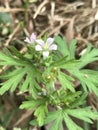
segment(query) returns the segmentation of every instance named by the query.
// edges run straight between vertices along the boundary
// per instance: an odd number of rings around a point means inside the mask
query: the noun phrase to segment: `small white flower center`
[[[47,44],[47,42],[44,46],[44,48],[46,51],[49,47]]]

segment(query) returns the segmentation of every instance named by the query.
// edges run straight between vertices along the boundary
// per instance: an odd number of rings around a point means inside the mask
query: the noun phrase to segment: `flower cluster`
[[[30,37],[31,38],[26,37],[26,39],[24,41],[26,42],[34,45],[36,51],[41,51],[44,59],[45,59],[49,56],[49,52],[52,50],[57,50],[57,45],[52,42],[54,42],[54,38],[49,37],[48,39],[47,37],[46,43],[44,40],[40,39],[36,39],[36,36],[33,32]]]

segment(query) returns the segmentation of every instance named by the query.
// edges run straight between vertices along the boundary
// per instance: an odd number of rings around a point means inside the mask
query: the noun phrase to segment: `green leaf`
[[[73,122],[71,118],[65,113],[64,113],[63,117],[65,122],[68,129],[69,130],[84,130],[82,128],[77,125],[77,124]]]
[[[56,36],[55,39],[56,44],[57,42],[58,47],[58,51],[64,56],[68,56],[69,54],[68,48],[66,43],[65,39],[61,38],[60,36]]]
[[[44,103],[44,100],[40,99],[36,100],[32,98],[27,101],[25,101],[21,104],[23,105],[20,105],[20,109],[24,109],[25,108],[26,109],[33,110],[40,105]]]
[[[29,91],[35,99],[36,97],[37,99],[37,95],[39,94],[37,94],[40,89],[41,92],[41,87],[39,85],[36,80],[40,80],[41,75],[40,74],[37,70],[38,69],[33,68],[33,66],[27,66],[25,69],[25,70],[27,73],[26,78],[25,76],[25,80],[20,88],[20,91],[24,92],[26,89],[29,89]]]
[[[73,81],[75,80],[71,77],[61,72],[59,72],[58,78],[61,84],[64,89],[68,89],[72,91],[73,92],[75,92],[74,86],[72,82]]]
[[[4,23],[4,24],[8,23],[12,23],[12,19],[11,18],[10,13],[2,12],[0,12],[0,23]]]
[[[23,54],[20,53],[14,46],[10,46],[10,49],[13,54],[17,57],[21,59],[24,59]]]
[[[37,119],[32,120],[30,121],[30,125],[34,126],[38,126],[38,124]]]
[[[23,77],[25,73],[24,69],[18,69],[16,70],[11,74],[8,75],[8,77],[10,77],[8,80],[3,83],[1,83],[2,87],[0,89],[0,94],[2,95],[3,94],[10,89],[12,93],[16,88],[18,84],[19,84]],[[7,77],[6,75],[5,77]],[[3,78],[4,78],[4,77],[3,76]]]
[[[66,111],[67,114],[82,120],[88,122],[88,123],[92,123],[92,120],[98,119],[98,113],[93,111],[92,111],[90,107],[86,107],[88,108],[82,108],[74,109],[70,109]]]
[[[54,62],[49,66],[51,67],[55,67],[55,66],[59,68],[63,68],[68,70],[72,70],[75,69],[80,65],[81,61],[77,60],[72,59],[74,60],[67,60],[67,57],[64,57],[62,58],[61,59]]]
[[[74,38],[71,42],[69,47],[70,57],[69,59],[75,59],[75,55],[76,47],[76,40]]]
[[[56,66],[59,67],[63,65],[65,65],[66,61],[67,56],[66,58],[66,56],[62,58],[61,59],[54,62],[49,66],[54,67]]]
[[[62,115],[60,113],[59,115],[54,122],[53,121],[51,128],[50,126],[50,130],[62,130],[63,125],[62,124]]]
[[[40,106],[35,110],[34,115],[37,116],[37,120],[40,127],[41,126],[44,124],[44,120],[46,116],[46,115],[48,112],[47,106],[44,104]]]
[[[75,59],[75,54],[76,44],[76,40],[74,39],[72,40],[69,46],[68,48],[68,46],[65,39],[60,37],[61,36],[56,36],[55,38],[55,42],[56,42],[58,46],[58,50],[63,56],[67,56],[67,60]]]
[[[0,60],[0,65],[11,65],[11,66],[15,65],[20,66],[24,66],[24,65],[28,63],[25,61],[21,61],[21,60],[14,57],[10,55],[11,56],[7,55],[3,54],[5,53],[0,52],[0,58],[1,62]]]
[[[62,110],[55,110],[57,111],[50,112],[48,113],[46,119],[45,117],[45,121],[44,124],[48,124],[51,123],[51,128],[50,126],[49,130],[61,130],[62,128],[62,119],[63,121],[62,114]]]
[[[77,91],[77,92],[70,92],[71,91],[67,92],[67,95],[65,97],[62,95],[61,99],[64,101],[65,105],[66,103],[69,103],[69,108],[73,107],[73,105],[76,100],[81,97],[81,91]],[[64,99],[63,99],[64,98]],[[82,103],[83,103],[83,102]]]
[[[39,81],[40,81],[41,76],[40,72],[36,69],[34,65],[27,61],[26,62],[23,58],[22,60],[22,54],[21,56],[20,53],[18,54],[17,50],[13,49],[13,46],[12,48],[18,58],[21,58],[21,59],[16,59],[16,57],[13,57],[7,48],[6,51],[7,49],[6,54],[4,54],[1,52],[0,51],[1,56],[0,59],[2,59],[2,62],[1,60],[0,64],[5,63],[7,65],[18,65],[21,67],[19,68],[18,68],[7,74],[3,75],[0,76],[2,80],[3,79],[7,79],[8,80],[1,84],[3,86],[0,89],[0,94],[3,94],[10,89],[12,93],[21,82],[22,86],[20,88],[21,91],[23,92],[29,88],[29,91],[33,96],[35,99],[37,95],[37,90],[39,89],[40,91],[40,87],[38,83],[36,82]],[[23,69],[21,66],[21,65],[24,67]],[[22,79],[24,78],[25,80]],[[36,77],[36,81],[35,79]]]
[[[84,69],[80,70],[79,72],[79,70],[75,70],[72,72],[71,73],[79,80],[82,85],[83,88],[87,93],[89,89],[90,92],[94,92],[98,97],[98,87],[97,89],[98,83],[98,72],[96,71]]]
[[[35,86],[35,80],[34,79],[32,80],[33,77],[30,77],[29,84],[29,93],[31,93],[34,99],[36,99],[38,95],[38,92],[36,88],[38,86]],[[34,81],[34,82],[33,83],[33,81]]]
[[[9,48],[13,50],[10,50],[14,53],[12,55],[8,49],[6,49],[8,48],[4,49],[5,54],[2,52],[0,52],[0,65],[9,65],[14,66],[12,65],[16,66],[14,65],[19,66],[25,66],[29,64],[31,64],[31,62],[27,60],[27,58],[23,57],[23,55],[19,53],[21,52],[16,51],[18,50],[13,47]]]
[[[84,104],[86,102],[85,98],[86,100],[87,94],[88,93],[84,93],[79,97],[77,94],[78,98],[77,97],[73,103],[72,102],[70,108],[75,108],[79,107],[79,106]]]
[[[59,115],[61,115],[61,110],[57,110],[57,111],[50,112],[48,113],[46,118],[45,119],[45,123],[43,124],[47,124],[53,121],[58,118]]]
[[[46,117],[44,121],[44,125],[47,124],[52,123],[52,125],[50,129],[48,130],[54,130],[56,127],[56,130],[61,130],[62,126],[62,118],[63,120],[62,115],[62,110],[55,110],[57,111],[50,112],[46,114]],[[37,120],[33,120],[29,123],[34,126],[37,125]]]
[[[68,72],[78,69],[80,64],[81,64],[81,61],[79,60],[71,60],[67,61],[64,65],[63,63],[60,67],[67,70]]]
[[[10,72],[0,75],[0,78],[3,79],[9,79],[15,76],[16,76],[21,73],[21,70],[23,73],[23,68],[18,68]]]
[[[98,49],[94,48],[90,43],[89,45],[86,50],[86,51],[82,56],[80,59],[81,61],[80,68],[82,68],[86,65],[97,60],[98,60]]]

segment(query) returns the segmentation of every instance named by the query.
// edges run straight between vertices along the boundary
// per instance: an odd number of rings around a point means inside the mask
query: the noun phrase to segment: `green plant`
[[[42,39],[37,39],[35,35],[36,34],[32,34],[30,38],[26,37],[25,42],[29,42],[27,49],[27,53],[21,54],[15,47],[11,46],[9,49],[5,48],[4,52],[0,52],[0,67],[7,65],[12,71],[5,71],[0,77],[0,78],[5,81],[1,83],[2,87],[0,89],[0,94],[2,95],[7,91],[14,92],[17,86],[20,92],[24,93],[25,91],[29,91],[29,96],[26,97],[26,101],[23,102],[20,107],[22,109],[26,108],[27,109],[34,110],[35,119],[30,122],[31,126],[32,125],[42,126],[46,124],[52,123],[50,130],[61,130],[63,126],[61,122],[65,122],[66,126],[67,126],[68,130],[84,130],[74,122],[71,117],[74,117],[89,123],[92,123],[92,120],[98,119],[98,113],[89,106],[84,108],[83,105],[86,101],[86,98],[89,92],[93,92],[98,97],[98,80],[97,82],[98,76],[98,71],[83,68],[90,63],[98,60],[98,49],[95,49],[92,45],[88,45],[83,55],[77,60],[75,56],[76,44],[76,40],[72,40],[69,47],[67,45],[64,39],[57,35],[54,39],[49,37],[48,39],[46,34]],[[76,91],[74,81],[79,81],[81,85],[82,89],[80,91]],[[51,106],[52,110],[49,109]]]

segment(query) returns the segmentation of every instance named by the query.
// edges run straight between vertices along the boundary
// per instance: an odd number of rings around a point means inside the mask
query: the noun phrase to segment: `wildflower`
[[[33,32],[29,38],[27,36],[26,39],[24,41],[28,43],[33,44],[34,43],[36,39],[36,36]]]
[[[44,59],[48,57],[49,55],[49,51],[53,50],[57,50],[57,46],[58,45],[54,44],[53,45],[54,39],[50,37],[48,38],[47,39],[45,43],[42,39],[39,39],[35,41],[38,43],[35,47],[35,50],[38,51],[42,51],[43,57]]]

